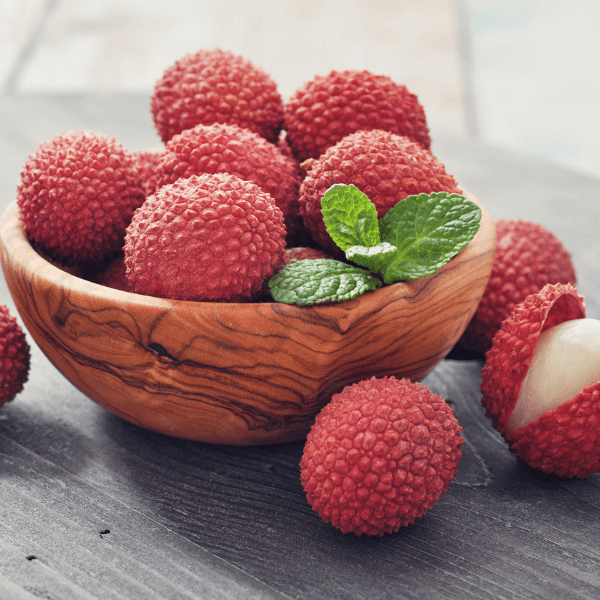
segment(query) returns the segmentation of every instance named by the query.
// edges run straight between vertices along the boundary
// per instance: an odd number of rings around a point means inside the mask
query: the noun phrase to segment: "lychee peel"
[[[132,151],[130,153],[140,175],[141,183],[146,197],[152,194],[159,188],[157,169],[162,157],[164,153],[164,147]]]
[[[317,158],[328,148],[334,145],[346,136],[360,130],[384,130],[407,137],[429,151],[431,143],[424,110],[415,95],[409,92],[405,86],[396,83],[386,76],[374,74],[364,70],[333,71],[325,76],[317,76],[295,92],[284,106],[284,128],[287,133],[287,139],[295,156],[301,161],[311,158]]]
[[[462,430],[446,402],[421,384],[393,377],[373,378],[348,386],[333,398],[320,412],[308,436],[301,462],[301,480],[309,502],[322,518],[345,533],[376,535],[393,532],[421,517],[436,504],[457,472],[457,466],[461,456]]]
[[[518,219],[496,219],[494,222],[497,235],[496,253],[492,269],[485,291],[474,316],[465,331],[460,341],[463,346],[476,352],[485,353],[491,346],[492,339],[502,323],[511,313],[515,306],[524,300],[529,295],[538,292],[548,283],[576,284],[576,275],[571,256],[558,238],[540,224]]]
[[[512,452],[530,466],[565,477],[586,477],[600,469],[600,381],[585,388],[574,397],[528,424],[510,432],[509,421],[516,404],[522,384],[532,362],[538,340],[541,333],[561,323],[571,320],[585,318],[585,304],[574,285],[568,284],[548,284],[539,292],[529,296],[513,310],[493,339],[493,345],[486,355],[486,363],[482,371],[482,404],[493,425],[507,441]]]
[[[151,110],[156,128],[164,143],[175,135],[200,124],[225,123],[234,124],[252,131],[272,142],[277,142],[283,121],[283,102],[274,82],[266,72],[245,58],[224,50],[202,50],[194,54],[188,54],[166,69],[162,77],[156,84],[151,101]]]
[[[137,210],[127,231],[124,249],[127,278],[135,293],[182,300],[232,300],[247,297],[260,290],[265,280],[270,277],[282,259],[286,232],[282,214],[272,197],[253,184],[226,173],[195,175],[163,186]]]
[[[303,260],[311,260],[325,258],[333,258],[330,254],[319,249],[308,247],[293,247],[289,248],[286,248],[284,254],[282,267],[294,261]]]
[[[28,378],[30,363],[30,349],[23,331],[9,311],[8,307],[0,304],[0,407],[12,400],[21,391]]]
[[[321,209],[321,200],[327,190],[334,184],[353,184],[370,199],[376,207],[379,218],[400,201],[411,195],[436,192],[461,193],[462,191],[452,175],[448,174],[444,166],[427,150],[405,137],[381,130],[355,132],[347,136],[326,151],[319,159],[311,161],[307,174],[300,187],[299,208],[307,228],[320,246],[333,252],[340,252],[326,230]]]
[[[107,259],[122,247],[125,231],[134,212],[145,200],[138,171],[129,153],[114,138],[90,131],[72,131],[52,138],[41,144],[25,163],[18,188],[17,202],[24,230],[29,239],[54,259],[66,265],[89,264]]]
[[[298,202],[300,179],[293,161],[282,154],[276,145],[268,142],[257,134],[237,126],[216,123],[211,125],[198,125],[175,136],[166,144],[164,153],[157,167],[157,189],[168,183],[174,183],[178,179],[206,173],[229,173],[247,181],[254,183],[274,198],[277,205],[281,210],[288,225],[299,219]]]
[[[133,291],[132,286],[127,277],[126,272],[126,266],[124,260],[124,256],[120,255],[104,266],[104,268],[94,274],[91,280],[94,282],[104,286],[123,291],[131,292]]]

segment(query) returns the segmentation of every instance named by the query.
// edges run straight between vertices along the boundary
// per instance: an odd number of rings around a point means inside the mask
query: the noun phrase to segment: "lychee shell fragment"
[[[510,417],[516,405],[520,389],[531,364],[540,334],[552,327],[569,320],[585,318],[585,305],[575,286],[568,284],[548,284],[539,292],[529,296],[513,310],[493,339],[493,345],[486,355],[486,363],[482,371],[482,403],[495,428],[502,434],[514,454],[529,465],[543,471],[565,477],[587,477],[592,473],[600,471],[600,381],[586,387],[574,397],[530,423],[510,433],[508,428]]]

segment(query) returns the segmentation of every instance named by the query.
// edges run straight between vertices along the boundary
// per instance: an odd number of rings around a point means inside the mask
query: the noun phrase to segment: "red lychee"
[[[283,261],[283,267],[293,261],[310,259],[333,258],[330,254],[319,249],[308,247],[294,247],[290,248],[286,248]]]
[[[532,467],[564,477],[585,477],[600,470],[600,322],[586,318],[583,299],[572,284],[547,284],[542,290],[529,296],[515,307],[494,337],[492,348],[486,353],[486,363],[482,371],[482,403],[495,428],[503,435],[513,453]]]
[[[164,147],[156,148],[142,150],[132,151],[130,153],[136,166],[137,166],[145,196],[153,194],[158,188],[157,168],[164,153]]]
[[[135,293],[184,300],[237,300],[259,291],[265,279],[271,276],[282,258],[286,234],[282,213],[271,196],[252,183],[244,181],[233,175],[220,173],[193,176],[162,187],[137,210],[128,229],[124,248],[127,277]]]
[[[129,292],[133,292],[133,288],[126,275],[126,268],[123,255],[119,255],[99,271],[93,274],[91,281],[110,288]]]
[[[301,166],[299,160],[295,157],[287,140],[285,132],[281,132],[281,133],[276,143],[276,145],[280,152],[290,160],[291,160],[294,165],[296,171],[301,181],[305,175],[305,171]]]
[[[460,340],[461,345],[476,352],[484,353],[491,347],[492,339],[501,324],[511,313],[513,309],[529,295],[538,292],[548,283],[576,283],[576,275],[571,256],[557,237],[541,225],[524,220],[512,219],[495,219],[497,238],[496,253],[492,270],[484,294],[475,314]]]
[[[10,401],[23,389],[23,385],[27,381],[30,367],[30,349],[23,331],[9,311],[8,307],[0,304],[0,406]]]
[[[318,415],[308,436],[301,462],[301,480],[309,502],[322,519],[347,533],[374,535],[393,532],[421,517],[436,504],[455,476],[461,455],[462,429],[448,404],[421,384],[393,377],[379,379],[373,378],[346,387],[327,404]]]
[[[125,232],[133,213],[143,202],[144,195],[138,172],[129,153],[113,138],[89,131],[72,131],[52,138],[41,144],[25,163],[18,188],[17,202],[25,233],[42,250],[56,260],[67,265],[95,263],[108,258],[122,247]]]
[[[379,218],[400,201],[414,194],[438,192],[462,193],[454,178],[446,172],[444,165],[432,156],[430,152],[405,137],[379,130],[357,132],[349,135],[327,150],[319,159],[312,162],[300,188],[299,207],[306,226],[317,243],[326,249],[339,252],[326,230],[321,209],[321,200],[327,190],[335,183],[353,184],[370,199],[377,208]]]
[[[287,139],[296,157],[301,161],[310,158],[316,158],[347,135],[360,130],[384,130],[407,137],[429,151],[431,143],[424,111],[416,96],[408,91],[406,87],[393,82],[389,77],[358,70],[333,71],[326,76],[317,76],[294,93],[284,107],[284,128],[287,133]]]
[[[234,124],[252,131],[274,143],[278,138],[283,120],[283,103],[275,83],[263,70],[244,58],[222,50],[202,50],[194,54],[188,54],[166,69],[161,79],[157,82],[151,101],[151,110],[157,130],[164,143],[175,135],[198,124],[227,123]]]
[[[237,126],[217,123],[210,125],[199,125],[174,136],[166,145],[164,154],[157,168],[157,183],[159,188],[168,183],[174,183],[178,179],[206,173],[229,173],[257,185],[264,191],[271,195],[282,212],[288,229],[299,219],[298,202],[300,180],[293,162],[282,154],[274,144],[268,142],[257,134]]]

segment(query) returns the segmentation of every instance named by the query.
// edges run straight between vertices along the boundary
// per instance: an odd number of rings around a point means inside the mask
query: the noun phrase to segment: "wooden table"
[[[345,535],[321,521],[308,505],[298,477],[303,443],[261,447],[227,447],[188,442],[145,431],[108,413],[78,392],[32,343],[31,374],[23,392],[0,410],[0,596],[3,600],[43,598],[54,600],[87,599],[255,598],[374,599],[384,598],[579,599],[600,597],[600,474],[585,480],[565,480],[543,474],[518,463],[488,421],[479,402],[480,360],[444,360],[423,383],[450,401],[464,430],[463,460],[449,490],[425,518],[395,534],[374,538]],[[590,317],[600,318],[600,182],[531,156],[519,155],[474,141],[435,137],[433,150],[462,185],[478,196],[494,217],[517,217],[539,222],[555,233],[572,253]],[[132,150],[159,144],[150,119],[147,97],[33,97],[0,98],[2,167],[0,177],[2,212],[13,201],[20,170],[26,158],[43,140],[69,129],[91,129],[112,135]],[[0,286],[0,302],[13,306],[5,286]]]

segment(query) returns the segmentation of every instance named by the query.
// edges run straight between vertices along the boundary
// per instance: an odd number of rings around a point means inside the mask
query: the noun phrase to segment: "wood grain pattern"
[[[229,444],[258,444],[302,439],[320,408],[345,385],[372,376],[394,375],[419,380],[432,370],[453,347],[475,311],[491,269],[495,246],[495,229],[484,208],[480,230],[468,247],[434,275],[420,280],[385,287],[342,304],[302,308],[276,303],[249,304],[180,302],[137,295],[107,288],[64,273],[39,256],[31,247],[21,229],[15,204],[4,215],[1,226],[1,260],[7,285],[27,329],[56,367],[87,396],[126,420],[155,431],[192,440]]]

